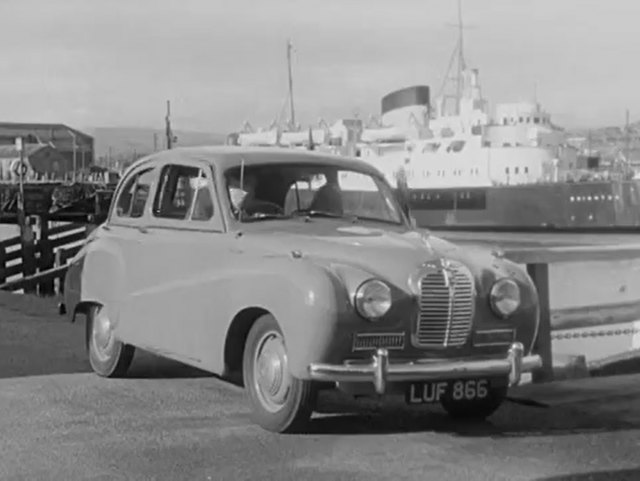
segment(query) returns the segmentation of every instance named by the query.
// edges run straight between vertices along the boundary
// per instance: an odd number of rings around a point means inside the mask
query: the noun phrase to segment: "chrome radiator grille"
[[[420,288],[419,312],[416,333],[417,344],[421,347],[457,347],[465,344],[471,331],[474,308],[474,288],[472,274],[463,266],[456,263],[451,263],[448,269],[442,269],[428,274],[421,279]]]

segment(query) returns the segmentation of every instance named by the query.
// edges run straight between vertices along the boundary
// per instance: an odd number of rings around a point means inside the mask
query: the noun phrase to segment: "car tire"
[[[271,432],[284,433],[300,432],[304,430],[314,410],[317,397],[317,390],[311,381],[297,379],[290,375],[288,371],[286,347],[281,329],[273,316],[266,314],[257,319],[253,325],[246,340],[243,356],[243,379],[246,392],[253,409],[253,419],[256,424]]]
[[[478,420],[484,420],[496,412],[500,407],[506,398],[508,389],[505,385],[498,387],[491,387],[486,398],[478,400],[455,400],[450,397],[447,397],[441,400],[441,404],[449,416],[455,419]]]
[[[106,310],[103,306],[97,305],[93,305],[88,308],[86,316],[86,347],[88,354],[90,364],[94,372],[100,376],[112,378],[125,376],[132,362],[134,356],[135,350],[133,346],[125,344],[117,340],[113,335],[113,330],[108,318]]]

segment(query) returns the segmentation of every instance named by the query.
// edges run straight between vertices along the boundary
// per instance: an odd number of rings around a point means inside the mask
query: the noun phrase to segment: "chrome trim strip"
[[[542,358],[538,355],[524,356],[524,348],[522,343],[517,342],[510,345],[506,358],[466,360],[420,360],[413,362],[390,362],[388,350],[384,349],[378,349],[369,362],[359,363],[328,364],[312,363],[308,368],[311,380],[330,382],[372,382],[378,394],[384,394],[387,382],[424,381],[477,377],[482,376],[508,376],[510,387],[519,384],[523,373],[527,373],[542,367]]]
[[[355,351],[360,351],[375,350],[378,348],[384,348],[388,350],[401,350],[405,348],[405,340],[406,336],[404,332],[382,332],[376,333],[357,333],[353,335],[352,350]],[[367,339],[384,338],[385,337],[400,341],[396,344],[389,344],[385,346],[381,346],[377,347],[375,346],[359,345],[362,341],[366,342]]]

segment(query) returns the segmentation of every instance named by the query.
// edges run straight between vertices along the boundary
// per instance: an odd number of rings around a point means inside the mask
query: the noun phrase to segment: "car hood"
[[[475,277],[480,278],[496,259],[488,249],[460,247],[430,234],[425,230],[409,231],[386,226],[380,227],[365,225],[347,225],[323,219],[315,224],[312,229],[297,223],[284,224],[277,226],[271,224],[269,230],[260,228],[243,234],[247,241],[255,241],[260,250],[265,249],[271,255],[283,255],[309,259],[335,269],[344,266],[357,267],[394,283],[398,286],[405,286],[409,275],[414,273],[423,263],[443,258],[460,261],[467,266]]]

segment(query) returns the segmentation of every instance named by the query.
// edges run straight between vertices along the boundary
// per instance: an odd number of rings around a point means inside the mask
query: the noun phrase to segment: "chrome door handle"
[[[147,228],[143,226],[139,226],[138,229],[141,233],[147,234],[149,232]]]

